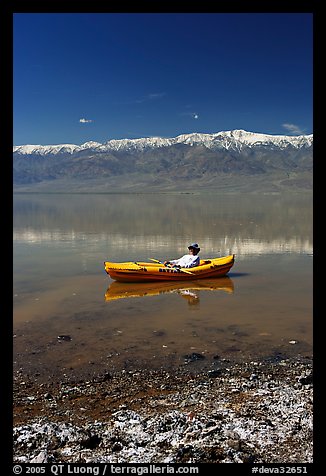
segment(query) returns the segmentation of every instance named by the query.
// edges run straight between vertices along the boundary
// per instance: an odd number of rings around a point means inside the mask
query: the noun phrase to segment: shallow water
[[[281,355],[312,355],[312,198],[311,194],[295,195],[135,194],[14,194],[14,360],[16,369],[28,370],[42,376],[94,372],[115,368],[154,367],[171,367],[185,363],[185,356],[199,352],[209,364],[220,358],[244,359],[275,358]],[[112,281],[104,272],[103,262],[176,258],[187,252],[187,244],[197,241],[201,248],[200,256],[205,259],[235,253],[235,264],[226,278],[188,282],[172,287],[161,283],[148,285],[120,284]],[[57,339],[61,335],[70,337],[65,339]]]

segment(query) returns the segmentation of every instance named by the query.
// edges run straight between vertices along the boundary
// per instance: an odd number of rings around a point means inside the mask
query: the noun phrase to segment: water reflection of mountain
[[[185,239],[195,239],[200,243],[202,251],[208,257],[232,253],[239,255],[274,253],[297,253],[312,254],[313,247],[312,232],[312,195],[308,194],[265,195],[171,194],[102,194],[96,195],[14,194],[14,238],[16,242],[31,243],[52,242],[56,241],[85,242],[93,248],[97,243],[114,244],[115,249],[129,248],[140,251],[143,259],[147,259],[147,250],[155,250],[159,259],[172,251],[178,253],[184,251]]]
[[[55,231],[46,230],[40,231],[29,229],[21,230],[14,230],[13,237],[15,242],[32,244],[57,242],[61,241],[70,242],[78,241],[87,243],[89,247],[96,246],[102,241],[103,243],[108,242],[114,243],[116,249],[120,249],[140,250],[143,254],[145,250],[161,249],[160,248],[163,241],[167,247],[177,247],[183,250],[184,244],[184,239],[177,239],[172,236],[161,235],[153,236],[127,236],[119,234],[111,235],[103,234],[89,235],[84,233]],[[218,255],[228,254],[229,251],[239,256],[253,255],[295,253],[313,255],[313,244],[308,239],[304,240],[297,238],[292,238],[288,240],[284,237],[272,240],[264,241],[239,236],[235,238],[226,236],[221,239],[217,239],[213,240],[204,238],[200,240],[201,246],[207,256],[210,251],[219,250]]]
[[[132,298],[158,295],[166,293],[177,293],[188,300],[189,304],[193,304],[199,302],[199,291],[223,291],[229,293],[233,293],[234,289],[234,285],[232,279],[228,277],[223,277],[207,280],[198,280],[191,282],[173,282],[175,283],[163,282],[137,283],[128,283],[112,282],[105,293],[105,301],[111,301],[126,298]]]

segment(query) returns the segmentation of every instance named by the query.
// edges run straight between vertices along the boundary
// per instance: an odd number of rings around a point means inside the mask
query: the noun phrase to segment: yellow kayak
[[[213,278],[224,276],[229,272],[233,265],[235,260],[235,255],[234,254],[223,257],[201,260],[199,266],[188,268],[176,268],[165,266],[159,262],[123,262],[117,263],[106,261],[104,263],[104,268],[107,274],[114,280],[122,282],[138,282],[161,281],[180,281]]]
[[[181,282],[170,282],[166,281],[162,282],[156,282],[146,283],[142,282],[136,283],[132,283],[112,282],[105,293],[105,301],[111,301],[126,298],[132,298],[148,296],[154,296],[166,293],[179,293],[186,296],[186,292],[207,291],[222,291],[231,294],[234,292],[234,287],[233,282],[229,277],[225,276],[218,279],[207,279],[185,283]]]

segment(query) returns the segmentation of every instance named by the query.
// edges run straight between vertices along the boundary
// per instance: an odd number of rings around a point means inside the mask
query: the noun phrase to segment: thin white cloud
[[[159,92],[161,93],[149,93],[147,97],[149,99],[158,99],[164,97],[166,94],[163,92]]]
[[[290,133],[296,135],[303,135],[304,133],[304,131],[297,126],[298,125],[287,123],[283,123],[282,126],[283,127]]]
[[[93,120],[82,118],[78,120],[80,121],[78,122],[83,123],[92,123],[93,121]]]
[[[136,103],[138,104],[159,99],[164,97],[167,94],[164,92],[160,92],[156,93],[149,93],[142,97],[133,101],[130,102],[132,103]]]

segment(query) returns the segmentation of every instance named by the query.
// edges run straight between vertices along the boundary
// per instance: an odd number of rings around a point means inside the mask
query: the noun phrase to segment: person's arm
[[[177,264],[178,260],[167,260],[169,261],[164,261],[163,265],[164,263],[164,265],[173,264]]]
[[[170,260],[163,263],[166,264],[178,265],[182,267],[184,267],[183,263],[184,259],[188,257],[188,255],[185,255],[178,259],[172,260]]]

